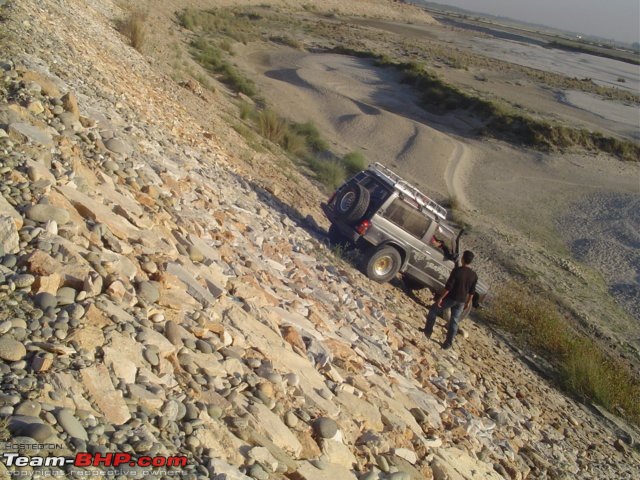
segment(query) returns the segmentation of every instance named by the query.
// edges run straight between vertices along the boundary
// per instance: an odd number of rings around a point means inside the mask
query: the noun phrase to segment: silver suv
[[[462,230],[457,231],[446,220],[447,210],[383,165],[376,163],[359,173],[339,187],[326,204],[321,205],[331,224],[329,231],[330,242],[339,244],[346,242],[354,245],[364,253],[362,270],[372,280],[382,283],[389,281],[399,272],[403,274],[405,284],[411,288],[429,287],[432,291],[441,291],[458,259]],[[473,304],[476,308],[489,290],[486,285],[478,282]]]

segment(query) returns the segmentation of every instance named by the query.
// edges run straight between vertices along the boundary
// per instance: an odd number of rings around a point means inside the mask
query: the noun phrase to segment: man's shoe
[[[442,348],[443,350],[447,350],[452,348],[452,343],[446,342],[442,344]]]
[[[424,329],[422,330],[425,336],[429,339],[431,338],[433,332],[428,332],[428,331]]]

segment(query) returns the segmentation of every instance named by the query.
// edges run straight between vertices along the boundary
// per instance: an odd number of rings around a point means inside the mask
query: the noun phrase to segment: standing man
[[[457,332],[459,319],[465,309],[469,308],[475,291],[477,280],[477,274],[468,266],[473,262],[474,254],[468,250],[463,253],[461,261],[461,266],[457,266],[453,269],[445,286],[444,290],[434,305],[430,308],[424,330],[425,335],[429,338],[431,337],[436,320],[436,316],[441,315],[444,310],[450,308],[451,312],[448,328],[446,340],[442,346],[443,350],[451,348],[453,340]]]

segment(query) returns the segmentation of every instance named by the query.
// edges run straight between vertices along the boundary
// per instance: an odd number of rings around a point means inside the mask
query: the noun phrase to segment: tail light
[[[328,200],[327,203],[327,205],[330,205],[332,203],[336,196],[337,192],[338,191],[334,192]]]
[[[356,227],[356,231],[361,235],[364,235],[368,230],[371,226],[371,222],[370,221],[365,219]]]

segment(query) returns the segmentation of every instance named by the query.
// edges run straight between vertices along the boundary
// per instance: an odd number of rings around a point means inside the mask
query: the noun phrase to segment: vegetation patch
[[[220,75],[223,82],[236,91],[244,94],[250,97],[254,97],[257,92],[254,82],[249,79],[245,76],[228,61],[224,57],[224,53],[214,42],[203,37],[194,40],[191,44],[191,52],[194,59],[209,72]]]
[[[547,151],[562,149],[580,148],[607,153],[625,161],[640,161],[640,145],[630,141],[607,136],[599,132],[592,132],[584,129],[574,128],[534,118],[505,103],[483,99],[449,84],[427,70],[423,64],[416,62],[400,63],[370,52],[355,51],[342,47],[335,51],[362,57],[372,56],[379,65],[391,66],[400,69],[405,75],[404,81],[414,87],[422,94],[422,106],[432,113],[443,114],[455,111],[465,110],[483,121],[484,127],[478,132],[483,135]]]
[[[318,129],[312,122],[298,123],[290,121],[280,116],[274,111],[268,108],[257,108],[245,102],[239,102],[240,119],[247,121],[262,137],[279,146],[297,163],[310,171],[313,178],[318,181],[331,191],[344,182],[347,177],[366,167],[366,161],[363,155],[358,152],[349,153],[342,158],[338,158],[329,151],[327,142],[322,138]],[[249,140],[250,136],[246,127],[235,126],[236,130]]]
[[[318,129],[312,122],[308,122],[304,123],[292,123],[290,127],[292,131],[304,137],[307,144],[311,151],[318,153],[326,151],[329,149],[327,142],[322,138]]]
[[[366,168],[366,161],[364,155],[360,152],[351,152],[343,156],[342,163],[348,176],[352,176],[362,170]]]
[[[481,315],[484,320],[514,335],[516,342],[549,360],[557,370],[557,381],[563,388],[583,401],[590,401],[598,403],[611,411],[615,411],[636,424],[640,424],[640,382],[623,361],[612,356],[595,342],[575,328],[567,317],[563,315],[556,304],[544,296],[512,283],[497,291],[495,299],[489,307],[481,311]]]
[[[141,51],[146,41],[147,35],[147,28],[146,24],[147,18],[147,13],[141,10],[132,10],[123,18],[116,21],[116,27],[119,32],[126,37],[132,47],[139,51]]]
[[[555,48],[575,52],[585,53],[606,58],[608,58],[624,62],[635,65],[640,65],[640,58],[636,52],[626,52],[603,45],[599,46],[587,43],[576,41],[572,41],[565,39],[558,39],[547,43],[548,48]]]

